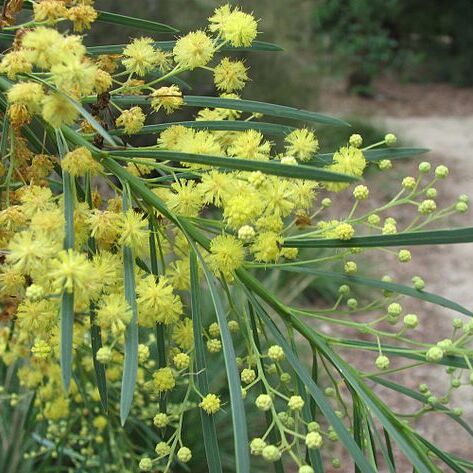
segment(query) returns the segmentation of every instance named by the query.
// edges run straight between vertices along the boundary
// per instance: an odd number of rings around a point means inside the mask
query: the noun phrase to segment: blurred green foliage
[[[329,74],[341,74],[347,77],[347,88],[352,92],[368,95],[372,94],[372,80],[389,70],[393,71],[404,79],[424,82],[437,81],[446,81],[463,86],[473,84],[473,62],[470,57],[473,44],[473,2],[469,0],[434,0],[427,2],[423,0],[316,0],[314,7],[314,34],[316,49],[323,54]]]

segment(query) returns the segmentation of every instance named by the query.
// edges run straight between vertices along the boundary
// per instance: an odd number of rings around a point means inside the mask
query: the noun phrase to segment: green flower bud
[[[350,290],[350,287],[347,285],[341,285],[338,289],[338,293],[341,295],[345,295],[349,294]]]
[[[387,311],[390,316],[398,316],[401,314],[402,310],[402,306],[398,303],[392,303],[388,306]]]
[[[430,188],[426,190],[426,197],[432,199],[436,197],[437,197],[438,193],[437,189],[433,188]]]
[[[383,355],[379,355],[381,356],[378,356],[375,363],[377,368],[380,370],[384,370],[388,369],[390,365],[390,361],[389,358]]]
[[[353,298],[351,298],[347,300],[347,305],[350,309],[354,310],[358,307],[358,303],[357,299]]]
[[[352,261],[347,261],[344,266],[344,269],[345,273],[349,274],[353,274],[357,272],[357,266],[356,262]]]
[[[449,171],[447,167],[443,165],[440,165],[436,167],[435,171],[435,175],[438,179],[442,179],[447,177],[449,173]]]
[[[369,190],[367,186],[363,185],[359,185],[355,187],[353,191],[353,195],[356,200],[365,200],[368,198],[369,194]]]
[[[265,460],[269,462],[274,462],[278,461],[281,457],[281,453],[277,446],[271,445],[267,445],[262,451],[262,455]]]
[[[423,215],[427,215],[433,213],[437,208],[435,201],[431,199],[428,199],[423,201],[419,204],[418,209],[419,213]]]
[[[415,178],[411,176],[408,176],[404,178],[402,182],[402,187],[406,189],[412,190],[415,188],[416,184],[416,180]]]
[[[410,261],[412,257],[411,256],[411,252],[408,250],[402,249],[404,250],[400,250],[398,254],[398,258],[401,263],[405,263]]]
[[[409,329],[413,329],[417,327],[418,325],[418,319],[416,315],[414,314],[408,314],[404,317],[403,322],[405,327]]]
[[[322,198],[321,204],[323,208],[327,208],[331,206],[332,202],[330,198],[324,198],[323,200]]]
[[[363,143],[363,139],[361,135],[359,134],[352,134],[349,139],[349,144],[354,147],[359,148],[361,147]]]
[[[396,135],[392,133],[389,133],[385,135],[384,139],[387,146],[392,146],[396,144],[397,142],[397,137]]]
[[[437,362],[441,361],[444,355],[444,352],[440,347],[436,346],[432,346],[426,353],[426,360],[430,362]]]
[[[383,171],[386,170],[390,169],[392,168],[392,164],[391,160],[385,159],[378,161],[378,168]]]
[[[421,162],[418,167],[419,171],[420,172],[424,174],[429,173],[431,169],[431,164],[428,162]]]

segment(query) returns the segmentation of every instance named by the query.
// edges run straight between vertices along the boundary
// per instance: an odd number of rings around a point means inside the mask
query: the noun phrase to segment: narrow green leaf
[[[203,269],[217,317],[220,330],[226,371],[230,396],[231,411],[233,428],[235,457],[236,465],[236,473],[250,473],[249,444],[246,419],[246,413],[243,402],[242,396],[240,379],[236,362],[236,357],[230,332],[228,326],[222,301],[220,297],[215,277],[210,272],[204,260],[201,255],[197,253],[202,269]]]
[[[61,297],[60,314],[60,353],[61,375],[64,388],[68,391],[72,375],[73,328],[74,320],[74,292],[68,292],[64,290]],[[62,174],[63,182],[64,210],[65,229],[64,248],[66,250],[74,248],[74,199],[72,178],[65,170]],[[57,132],[56,136],[59,153],[62,160],[67,151],[61,136]]]
[[[230,169],[235,169],[247,171],[260,171],[266,174],[276,175],[291,178],[322,181],[349,182],[360,180],[357,177],[302,165],[288,165],[273,161],[262,161],[240,158],[212,156],[146,148],[131,149],[112,151],[107,152],[110,156],[125,157],[150,157],[159,160],[171,160],[189,163],[195,163]]]
[[[125,297],[132,310],[132,318],[126,329],[125,335],[124,358],[120,404],[120,416],[121,424],[124,425],[129,414],[133,399],[138,367],[138,338],[137,309],[135,285],[134,264],[133,250],[127,246],[123,246],[123,253],[124,275]],[[128,193],[124,187],[123,194],[123,211],[125,211],[130,207]]]
[[[405,285],[368,278],[360,276],[355,276],[334,272],[314,269],[309,267],[287,266],[282,265],[277,268],[283,271],[301,273],[334,280],[340,283],[362,285],[388,291],[399,294],[401,294],[432,303],[458,312],[473,317],[473,313],[464,307],[457,303],[436,294],[431,293],[415,289]]]
[[[97,360],[97,352],[102,346],[101,328],[95,323],[95,315],[96,307],[94,303],[90,303],[90,321],[91,341],[92,355],[96,381],[102,406],[106,413],[108,410],[108,396],[105,366]],[[86,200],[91,210],[93,208],[91,188],[91,182],[90,174],[86,175],[85,192]],[[96,252],[96,242],[94,237],[90,236],[88,240],[88,255],[91,259]]]
[[[221,48],[220,51],[262,51],[271,52],[282,51],[283,49],[275,44],[262,41],[254,41],[250,47],[240,47],[238,48],[227,45]],[[112,54],[121,54],[126,46],[126,44],[118,44],[114,45],[108,45],[87,47],[87,53],[91,55]],[[156,41],[153,46],[164,51],[172,51],[177,41]],[[4,34],[6,40],[9,40],[10,37],[14,38],[13,36]]]
[[[433,230],[410,232],[388,235],[375,235],[355,237],[349,240],[331,239],[296,239],[284,241],[284,246],[298,248],[308,248],[369,247],[403,246],[449,244],[468,243],[473,242],[473,227],[464,227],[464,228]]]
[[[201,314],[201,308],[200,293],[197,258],[194,252],[190,252],[190,259],[191,299],[191,310],[194,334],[195,358],[195,374],[196,384],[200,392],[204,395],[209,392],[209,386],[204,346],[202,336],[203,330],[203,326]],[[200,413],[205,451],[209,473],[218,473],[223,472],[220,456],[220,451],[217,438],[214,416],[206,414],[201,408]]]
[[[202,107],[219,108],[235,110],[252,113],[260,113],[264,115],[290,119],[311,123],[317,123],[335,126],[349,126],[349,124],[343,120],[333,117],[313,112],[281,105],[271,104],[263,102],[239,99],[232,99],[209,96],[199,96],[183,95],[184,106],[201,108]],[[146,96],[126,96],[113,96],[113,103],[125,105],[144,105],[149,104],[149,98]],[[83,102],[90,102],[96,99],[93,97],[86,97]]]
[[[150,256],[151,272],[156,278],[159,276],[158,253],[156,244],[157,222],[151,210],[149,216],[149,240]],[[162,368],[166,366],[165,330],[164,325],[158,323],[156,326],[157,359],[158,368]],[[160,399],[160,408],[161,412],[166,412],[166,398],[165,394],[161,394]]]
[[[144,31],[147,31],[155,33],[174,33],[179,31],[176,28],[157,22],[108,12],[98,11],[98,16],[97,21],[105,23],[114,24],[137,29]]]
[[[192,121],[170,122],[144,126],[137,134],[144,135],[159,133],[173,126],[184,126],[188,128],[209,130],[216,131],[242,131],[250,129],[256,130],[269,135],[286,135],[296,128],[285,125],[252,121],[247,122],[245,121],[230,120],[208,121],[198,121]],[[125,134],[123,129],[118,129],[108,132],[112,135],[116,135],[121,136]]]
[[[376,162],[384,159],[395,160],[408,158],[420,155],[428,152],[430,150],[426,148],[417,148],[399,147],[397,148],[383,148],[364,150],[363,154],[366,160],[372,162]],[[306,164],[327,165],[332,162],[334,153],[322,153],[314,156],[314,158]]]

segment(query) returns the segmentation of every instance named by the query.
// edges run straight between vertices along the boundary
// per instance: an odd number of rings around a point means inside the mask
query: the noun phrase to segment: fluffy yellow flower
[[[22,48],[24,49],[29,62],[42,69],[49,69],[52,65],[60,63],[64,58],[64,54],[65,52],[63,48],[64,38],[59,32],[52,28],[39,27],[26,32],[22,39]]]
[[[237,194],[227,199],[224,206],[224,211],[223,215],[225,219],[232,228],[237,229],[243,225],[251,222],[260,214],[263,209],[263,202],[258,198],[258,194],[252,193],[248,193],[246,194]]]
[[[111,74],[101,69],[97,69],[96,71],[94,85],[95,91],[99,94],[100,94],[110,89],[112,85],[112,79]]]
[[[32,70],[32,64],[28,58],[27,53],[23,50],[19,50],[15,51],[11,51],[3,56],[0,63],[0,73],[6,74],[9,79],[14,80],[17,74],[24,73],[30,73]]]
[[[127,110],[124,110],[121,114],[116,120],[116,126],[120,127],[120,126],[124,127],[124,131],[129,135],[136,134],[141,130],[144,125],[145,119],[146,118],[141,108],[137,106],[135,106]]]
[[[175,387],[176,382],[173,373],[170,367],[160,368],[160,369],[153,373],[153,382],[156,389],[158,393],[159,393],[171,390]]]
[[[139,324],[145,327],[152,327],[157,323],[161,323],[166,325],[174,323],[178,321],[183,312],[181,299],[173,293],[173,288],[165,277],[160,277],[157,283],[153,275],[149,275],[139,281],[136,288],[138,309],[138,320]]]
[[[233,180],[229,174],[220,172],[216,170],[211,170],[210,172],[203,175],[201,183],[198,185],[203,196],[204,202],[208,204],[213,204],[218,207],[222,206],[225,197],[228,193],[229,189],[231,189],[233,185]]]
[[[75,122],[79,115],[79,113],[73,105],[69,102],[67,98],[62,95],[54,93],[51,93],[44,98],[42,102],[42,118],[55,128],[59,128],[63,125],[70,125]]]
[[[302,161],[308,160],[319,150],[319,143],[313,131],[305,129],[299,129],[293,131],[285,137],[286,147],[286,151],[289,155],[297,158]]]
[[[157,112],[162,107],[165,111],[168,115],[173,112],[182,106],[184,102],[182,97],[182,93],[177,85],[172,85],[168,87],[162,87],[154,91],[151,95],[152,98],[151,103],[152,108]]]
[[[217,88],[219,90],[227,92],[231,92],[242,89],[245,85],[246,81],[248,80],[247,69],[242,61],[233,61],[228,58],[223,58],[221,62],[214,68],[214,81]]]
[[[219,235],[211,240],[210,247],[209,265],[213,272],[217,275],[221,272],[226,279],[233,280],[233,272],[243,264],[244,258],[244,249],[242,243],[236,238],[230,235]]]
[[[12,267],[26,275],[28,275],[42,266],[43,262],[54,255],[58,248],[57,244],[40,239],[36,237],[29,231],[24,231],[14,235],[9,243],[8,248],[9,252],[6,256],[6,260]]]
[[[213,57],[215,50],[214,44],[204,31],[198,30],[199,31],[192,32],[181,38],[177,41],[173,51],[175,62],[181,67],[187,69],[192,70],[198,67],[205,66]]]
[[[34,18],[35,22],[42,22],[53,23],[57,22],[60,18],[65,18],[67,14],[67,10],[65,6],[63,1],[57,0],[43,0],[40,2],[33,4]]]
[[[92,6],[83,4],[79,4],[70,8],[67,13],[67,18],[73,22],[73,27],[74,31],[82,32],[85,29],[90,29],[92,23],[97,19],[98,13]]]
[[[87,291],[91,289],[91,283],[92,267],[85,254],[79,253],[71,249],[60,251],[55,259],[50,262],[50,268],[48,276],[51,278],[56,288],[70,292],[74,290]]]
[[[78,98],[82,96],[88,95],[93,92],[96,82],[97,66],[76,56],[72,56],[62,63],[52,66],[51,69],[52,78],[57,88],[67,94]]]
[[[148,230],[147,221],[138,213],[131,209],[121,215],[120,229],[121,235],[119,241],[120,245],[128,246],[137,251],[141,251],[146,245],[148,241]]]
[[[8,99],[11,104],[18,104],[26,106],[26,107],[30,113],[34,113],[39,112],[44,95],[42,85],[35,82],[19,82],[21,83],[14,84],[8,91],[7,95]]]
[[[72,151],[67,153],[61,161],[61,167],[66,171],[73,176],[82,176],[89,172],[93,175],[100,173],[103,169],[100,163],[95,160],[88,149],[84,147],[79,147]]]
[[[141,37],[133,40],[130,44],[126,46],[123,52],[124,58],[122,62],[127,71],[142,77],[154,69],[159,68],[163,73],[170,68],[170,54],[154,48],[154,42],[151,38],[145,37]]]
[[[272,262],[277,261],[280,255],[281,251],[281,246],[283,242],[283,238],[276,233],[268,231],[269,232],[264,232],[256,236],[256,238],[251,248],[256,260],[263,262]]]
[[[188,318],[184,318],[184,319],[176,323],[173,328],[172,337],[173,341],[183,350],[191,350],[194,345],[194,339],[192,319]]]
[[[99,303],[97,308],[95,321],[101,328],[106,330],[111,328],[115,324],[120,323],[125,325],[129,323],[132,317],[132,311],[123,294],[108,294],[103,297]]]
[[[232,11],[228,5],[215,9],[215,12],[213,16],[209,18],[211,31],[216,32],[226,41],[230,42],[231,45],[235,47],[249,47],[257,35],[257,23],[253,16],[243,12],[236,8]]]
[[[268,160],[271,149],[271,143],[265,140],[262,134],[255,130],[248,130],[238,134],[228,149],[229,155],[241,158],[260,160]]]
[[[364,168],[366,167],[366,161],[361,150],[353,146],[346,147],[343,147],[333,155],[333,163],[328,168],[332,171],[348,174],[358,177],[362,176]],[[325,185],[328,190],[337,192],[347,188],[351,184],[342,182],[330,182]]]
[[[199,212],[202,207],[203,203],[202,195],[194,180],[181,180],[172,184],[171,187],[174,192],[169,194],[168,198],[166,200],[169,209],[180,215],[191,217],[194,217],[198,216]]]
[[[199,407],[200,407],[208,414],[214,414],[220,410],[221,404],[220,398],[216,395],[211,393],[203,397],[202,401],[199,403]]]

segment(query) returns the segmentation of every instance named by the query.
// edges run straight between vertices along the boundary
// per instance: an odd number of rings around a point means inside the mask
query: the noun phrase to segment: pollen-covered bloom
[[[166,71],[170,66],[170,54],[155,48],[153,38],[145,37],[135,39],[125,47],[123,54],[124,58],[122,62],[127,71],[142,77],[157,67],[162,71]]]
[[[306,129],[299,129],[293,131],[285,137],[286,147],[286,152],[291,156],[293,156],[302,161],[307,161],[319,150],[319,142],[314,132]]]
[[[106,294],[101,300],[96,311],[96,315],[95,322],[103,329],[109,329],[118,323],[127,325],[132,317],[132,312],[131,308],[122,294]]]
[[[11,51],[3,56],[0,62],[0,73],[5,74],[10,80],[14,80],[17,74],[22,73],[28,73],[32,71],[32,64],[28,58],[27,53],[23,50],[19,50],[15,51]]]
[[[177,85],[172,85],[168,87],[162,87],[154,91],[151,95],[152,98],[151,103],[152,108],[156,111],[159,111],[161,107],[164,109],[167,114],[169,114],[173,112],[182,106],[184,102],[182,97],[182,93]]]
[[[94,64],[76,56],[72,56],[62,63],[54,65],[51,69],[52,78],[58,89],[76,98],[87,95],[93,92],[96,82],[97,66]]]
[[[168,367],[161,368],[153,373],[153,379],[154,385],[158,393],[159,393],[171,390],[175,387],[176,382],[173,374],[171,368]]]
[[[361,150],[353,146],[346,147],[343,147],[333,155],[333,163],[329,165],[328,169],[337,172],[352,175],[357,177],[361,177],[366,166],[366,161]],[[328,190],[337,192],[349,187],[349,183],[341,182],[330,182],[325,185]]]
[[[65,18],[67,14],[67,10],[63,1],[57,0],[43,0],[33,4],[34,18],[35,21],[38,22],[54,23],[61,18]]]
[[[93,271],[90,263],[85,254],[79,253],[71,249],[60,251],[55,259],[50,262],[49,276],[53,282],[55,287],[66,292],[71,292],[78,289],[84,291],[90,290],[91,286]]]
[[[35,82],[21,82],[13,85],[8,91],[7,96],[10,104],[15,104],[24,105],[27,109],[29,113],[33,113],[37,112],[41,109],[41,105],[44,95],[42,85]]]
[[[210,25],[209,28],[211,31],[216,32],[226,41],[230,42],[231,45],[237,47],[245,46],[249,47],[257,35],[257,22],[252,15],[243,12],[236,8],[232,11],[229,5],[224,6],[216,9],[213,16],[209,18]]]
[[[244,87],[247,80],[248,80],[247,69],[242,61],[233,61],[226,57],[214,68],[214,81],[218,90],[229,92],[240,90]]]
[[[280,256],[281,252],[281,247],[283,240],[281,236],[276,233],[269,231],[258,234],[252,246],[251,245],[251,250],[255,257],[256,261],[267,262],[273,262],[277,260]]]
[[[74,31],[81,32],[86,29],[90,29],[92,23],[97,19],[98,15],[97,11],[90,5],[83,4],[79,4],[70,8],[67,13],[67,18],[73,22],[73,27]]]
[[[173,341],[183,350],[191,350],[194,344],[193,326],[191,318],[184,318],[184,319],[176,323],[173,328],[172,337]]]
[[[185,36],[180,38],[177,42],[173,50],[174,58],[177,64],[181,67],[187,69],[192,70],[198,67],[205,66],[213,57],[215,49],[212,39],[202,30],[199,30],[194,32],[189,33]]]
[[[138,308],[138,320],[139,324],[145,327],[152,327],[157,323],[161,323],[167,325],[177,322],[182,314],[183,310],[182,303],[180,297],[174,294],[173,288],[165,277],[160,277],[157,283],[153,275],[149,275],[139,281],[136,287]]]
[[[55,93],[51,93],[44,97],[42,104],[42,118],[46,121],[54,128],[59,128],[63,125],[71,125],[79,117],[79,113],[66,96]]]
[[[263,134],[258,131],[250,129],[237,135],[228,149],[228,153],[232,156],[257,160],[268,160],[271,149],[271,142],[264,140]]]
[[[67,153],[61,162],[61,167],[66,171],[73,176],[82,176],[89,172],[93,175],[101,172],[103,168],[100,163],[93,158],[89,150],[84,147],[79,147],[72,151]]]
[[[210,247],[209,266],[215,274],[222,272],[225,277],[231,281],[233,278],[233,272],[243,264],[244,258],[244,249],[242,243],[236,238],[230,235],[219,235],[211,240]]]
[[[145,119],[146,118],[141,108],[137,106],[135,106],[127,110],[124,110],[116,120],[116,125],[123,127],[125,132],[129,135],[136,134],[141,130],[144,125]]]
[[[215,394],[210,393],[203,397],[202,401],[199,403],[199,407],[200,407],[208,414],[214,414],[220,410],[221,402],[219,397]]]
[[[137,251],[141,251],[146,245],[148,241],[148,228],[147,221],[138,213],[131,209],[123,213],[120,224],[121,235],[119,241],[120,244],[130,247]]]

